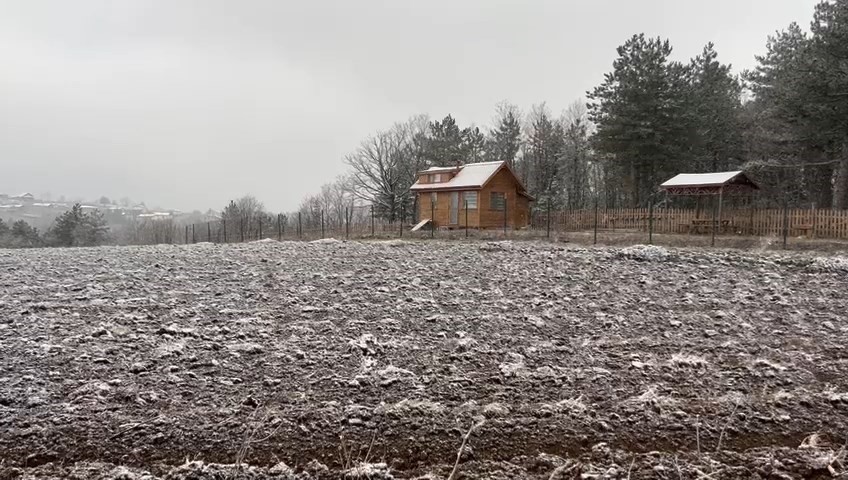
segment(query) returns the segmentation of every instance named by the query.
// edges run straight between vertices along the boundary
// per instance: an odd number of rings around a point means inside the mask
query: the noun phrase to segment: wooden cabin
[[[433,167],[418,173],[418,179],[410,189],[417,194],[418,218],[421,224],[429,220],[434,228],[478,228],[485,229],[504,228],[515,229],[527,227],[530,222],[530,204],[533,200],[513,170],[504,162],[484,162],[463,165],[455,167]]]

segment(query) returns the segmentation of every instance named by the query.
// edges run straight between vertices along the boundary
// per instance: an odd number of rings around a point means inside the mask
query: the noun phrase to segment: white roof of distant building
[[[432,167],[420,173],[434,173],[454,171],[458,169],[458,173],[447,182],[435,183],[421,183],[417,181],[410,189],[415,190],[444,189],[471,188],[481,188],[505,163],[501,161],[495,162],[485,162],[468,164],[457,167]]]
[[[694,174],[679,174],[660,185],[663,187],[695,186],[720,186],[732,180],[739,175],[743,173],[742,171],[731,171],[727,172],[704,173]]]

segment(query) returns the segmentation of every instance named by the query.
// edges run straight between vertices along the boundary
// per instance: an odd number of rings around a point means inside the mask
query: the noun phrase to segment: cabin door
[[[450,197],[450,224],[454,225],[458,224],[459,208],[459,192],[451,192]]]

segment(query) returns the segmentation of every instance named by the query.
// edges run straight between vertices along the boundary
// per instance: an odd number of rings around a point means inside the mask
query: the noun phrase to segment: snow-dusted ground
[[[448,478],[464,436],[474,424],[454,478],[722,478],[792,478],[843,473],[848,422],[848,262],[845,257],[682,250],[647,247],[582,249],[542,243],[360,242],[321,242],[0,251],[0,478],[19,475],[82,478]]]

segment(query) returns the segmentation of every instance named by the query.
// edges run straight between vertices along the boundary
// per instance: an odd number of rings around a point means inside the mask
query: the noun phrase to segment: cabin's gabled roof
[[[464,164],[457,167],[432,167],[419,173],[419,179],[411,186],[411,191],[466,190],[483,188],[502,168],[506,168],[514,178],[518,186],[519,193],[529,198],[525,188],[520,180],[506,163],[501,161]],[[446,172],[458,172],[449,181],[437,183],[424,183],[420,181],[422,175]]]

